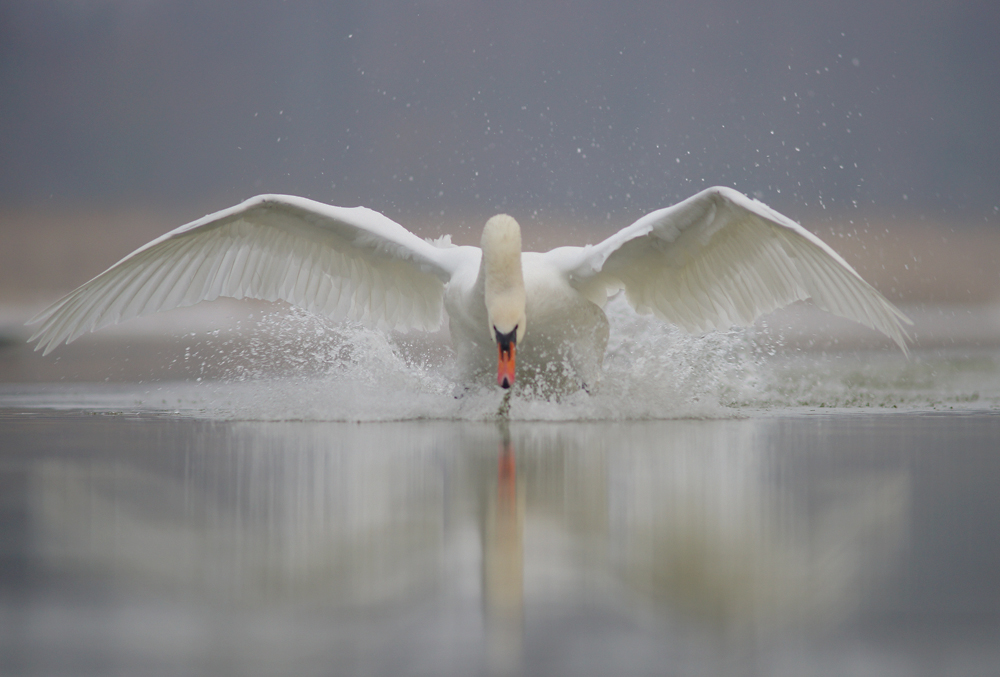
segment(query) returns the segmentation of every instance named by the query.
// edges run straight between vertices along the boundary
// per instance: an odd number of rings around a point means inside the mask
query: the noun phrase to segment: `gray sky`
[[[224,206],[260,192],[288,192],[342,205],[364,204],[396,217],[510,212],[519,218],[574,214],[623,222],[713,184],[731,185],[797,217],[824,208],[836,216],[848,210],[997,224],[1000,199],[1000,3],[990,0],[919,2],[506,2],[443,0],[341,3],[155,0],[50,0],[0,3],[0,205],[129,203]]]

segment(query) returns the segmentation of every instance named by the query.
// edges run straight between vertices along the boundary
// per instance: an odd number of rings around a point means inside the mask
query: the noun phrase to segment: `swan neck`
[[[518,339],[524,334],[526,297],[522,269],[520,228],[514,219],[504,214],[489,219],[484,230],[482,240],[483,256],[481,274],[484,278],[486,307],[489,318],[491,335],[496,331],[506,334],[516,329]]]
[[[521,259],[521,245],[520,228],[514,219],[504,214],[491,218],[484,230],[482,241],[483,261],[482,265],[485,276],[486,295],[499,294],[518,289],[523,290],[523,279]]]

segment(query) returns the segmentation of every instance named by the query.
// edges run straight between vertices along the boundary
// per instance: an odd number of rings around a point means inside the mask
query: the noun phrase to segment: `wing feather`
[[[596,302],[623,287],[628,301],[640,312],[652,312],[693,332],[751,324],[761,315],[798,300],[811,299],[818,307],[885,333],[907,353],[905,324],[913,323],[869,284],[829,246],[785,216],[731,189],[715,187],[706,190],[674,206],[653,212],[597,245],[580,248],[561,248],[550,252],[552,263],[564,271],[571,285]]]
[[[424,241],[381,214],[362,208],[339,208],[292,196],[262,195],[180,227],[142,247],[37,315],[28,323],[40,325],[31,338],[46,354],[58,345],[105,326],[144,315],[222,297],[282,300],[337,319],[353,319],[384,329],[437,329],[442,319],[443,287],[468,255],[459,248],[443,249]]]

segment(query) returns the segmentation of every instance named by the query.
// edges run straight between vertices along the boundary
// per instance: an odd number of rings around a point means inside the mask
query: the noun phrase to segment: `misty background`
[[[891,298],[904,301],[902,276],[933,290],[944,273],[918,267],[936,256],[968,287],[964,273],[975,270],[984,299],[997,297],[996,237],[1000,222],[1000,5],[986,0],[911,2],[494,2],[435,0],[386,2],[198,2],[183,0],[51,0],[0,4],[0,297],[48,289],[39,298],[48,302],[165,230],[262,192],[292,193],[343,206],[367,205],[424,234],[455,233],[459,242],[477,241],[482,222],[500,210],[521,220],[527,243],[552,243],[530,233],[562,227],[567,242],[596,241],[651,210],[674,203],[709,185],[728,185],[762,200],[821,234],[832,227],[862,234],[864,242],[831,243]],[[930,242],[931,257],[907,250],[899,263],[865,257],[921,238]]]

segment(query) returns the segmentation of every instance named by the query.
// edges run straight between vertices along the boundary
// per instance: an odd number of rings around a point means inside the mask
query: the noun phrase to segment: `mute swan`
[[[759,316],[797,300],[811,298],[818,307],[880,331],[907,353],[906,317],[820,239],[778,212],[727,187],[708,188],[673,206],[655,211],[596,245],[560,247],[545,253],[521,252],[520,228],[514,219],[502,214],[487,221],[480,248],[427,242],[381,214],[365,208],[341,208],[294,196],[262,195],[184,225],[148,243],[28,321],[40,325],[30,340],[46,353],[86,332],[139,316],[221,297],[282,300],[332,318],[348,318],[376,328],[437,330],[447,310],[452,341],[469,377],[497,367],[497,384],[507,389],[514,381],[515,357],[527,375],[544,373],[555,364],[569,367],[577,383],[585,387],[598,379],[610,331],[602,307],[610,294],[622,289],[636,311],[651,313],[693,332],[750,324]]]

